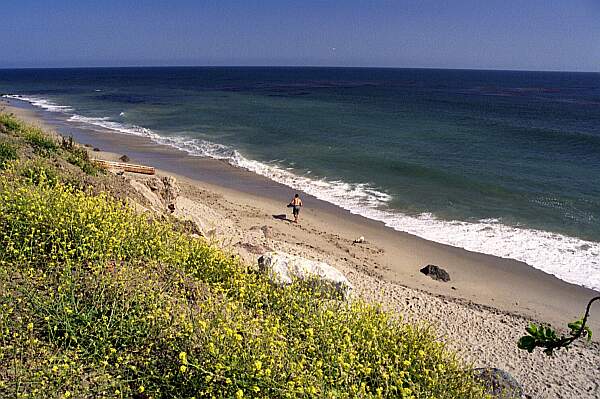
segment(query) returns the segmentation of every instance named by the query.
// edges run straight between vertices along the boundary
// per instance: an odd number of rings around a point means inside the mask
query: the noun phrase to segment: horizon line
[[[568,70],[518,69],[488,68],[463,68],[441,67],[414,67],[392,66],[360,66],[362,65],[350,66],[320,65],[217,65],[202,65],[192,64],[170,65],[157,65],[151,64],[149,65],[133,65],[111,66],[54,66],[38,67],[34,66],[26,67],[0,67],[0,70],[33,70],[56,69],[117,69],[152,68],[156,69],[161,68],[307,68],[318,69],[316,68],[329,69],[404,69],[433,70],[479,71],[514,72],[532,72],[555,73],[590,73],[595,74],[600,73],[600,71]]]

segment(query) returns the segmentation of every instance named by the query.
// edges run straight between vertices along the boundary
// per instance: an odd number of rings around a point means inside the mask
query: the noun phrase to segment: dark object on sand
[[[353,244],[366,243],[366,241],[364,237],[365,236],[361,236],[357,238],[353,241]]]
[[[123,162],[129,162],[130,160],[130,158],[126,155],[122,155],[119,159]]]
[[[428,265],[423,268],[419,271],[424,274],[430,277],[435,280],[446,282],[450,281],[450,277],[448,273],[443,269],[435,265]]]
[[[503,370],[495,368],[476,368],[474,371],[475,377],[483,384],[486,389],[486,393],[492,395],[493,398],[498,399],[502,399],[525,398],[523,388],[519,382],[514,379],[509,373]]]
[[[100,151],[100,149],[96,147],[95,148],[94,146],[93,151],[98,152]]]

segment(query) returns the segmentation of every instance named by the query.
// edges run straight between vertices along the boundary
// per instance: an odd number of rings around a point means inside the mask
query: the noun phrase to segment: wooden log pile
[[[93,163],[100,168],[106,169],[110,169],[121,170],[126,172],[130,172],[150,175],[154,175],[156,172],[154,167],[134,164],[121,162],[117,162],[97,159],[93,159],[92,162]]]

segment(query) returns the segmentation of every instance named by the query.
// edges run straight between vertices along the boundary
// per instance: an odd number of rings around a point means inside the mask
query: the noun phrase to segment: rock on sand
[[[342,295],[344,299],[348,298],[353,288],[352,284],[348,280],[341,272],[324,262],[313,261],[302,257],[277,251],[264,253],[258,260],[259,268],[263,273],[267,273],[272,281],[277,284],[282,285],[291,284],[294,279],[307,280],[315,278],[324,283],[324,285],[329,286]]]

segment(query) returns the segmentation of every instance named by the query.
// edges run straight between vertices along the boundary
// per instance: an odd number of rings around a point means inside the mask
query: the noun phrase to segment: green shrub
[[[18,159],[17,150],[15,146],[5,142],[0,142],[0,169],[3,169],[6,163],[10,161]]]
[[[26,142],[33,147],[35,153],[43,156],[47,156],[55,152],[58,148],[58,147],[54,140],[50,137],[37,128],[32,127],[28,127],[24,133],[24,137]]]
[[[55,186],[59,182],[60,178],[59,174],[53,166],[49,165],[42,161],[37,160],[35,161],[30,161],[16,164],[14,170],[14,175],[24,178],[26,182],[36,185],[43,184],[51,186]]]
[[[77,166],[88,175],[95,176],[99,170],[89,161],[89,156],[86,150],[82,148],[75,147],[71,147],[67,157],[67,161],[73,165]]]
[[[36,154],[44,156],[47,156],[55,152],[58,148],[57,144],[51,136],[45,133],[39,128],[35,126],[27,124],[18,119],[13,114],[0,114],[0,126],[9,134],[16,136],[23,137],[26,143],[30,145]]]
[[[72,151],[76,149],[77,149],[77,145],[71,136],[67,137],[61,137],[61,148],[71,152]]]
[[[47,134],[39,128],[22,122],[12,115],[0,113],[0,125],[6,133],[22,138],[33,150],[36,155],[40,155],[46,157],[57,153],[59,149],[63,150],[59,155],[72,164],[79,167],[85,173],[89,175],[94,176],[98,173],[98,169],[90,162],[88,152],[73,141],[73,137],[62,137],[59,146],[53,137]],[[0,168],[2,165],[2,155],[3,149],[0,147]]]
[[[16,184],[0,178],[0,308],[0,396],[62,397],[124,396],[181,398],[186,397],[363,397],[474,398],[483,396],[468,367],[461,364],[427,328],[405,324],[391,314],[357,299],[349,304],[300,282],[284,288],[274,288],[268,280],[206,242],[175,231],[169,223],[150,221],[104,195],[92,196],[59,184]]]
[[[24,124],[12,114],[0,113],[0,127],[3,129],[0,129],[12,134],[18,134],[24,129]]]
[[[81,168],[84,173],[91,176],[96,176],[100,170],[90,162],[88,161],[86,162],[85,162]]]
[[[8,133],[15,136],[23,137],[27,143],[33,147],[35,153],[39,155],[47,156],[56,151],[58,147],[56,143],[52,137],[45,133],[38,127],[24,123],[11,114],[0,113],[0,126]]]
[[[82,159],[78,157],[71,154],[65,159],[71,164],[80,167],[80,168],[83,167],[83,163]]]

